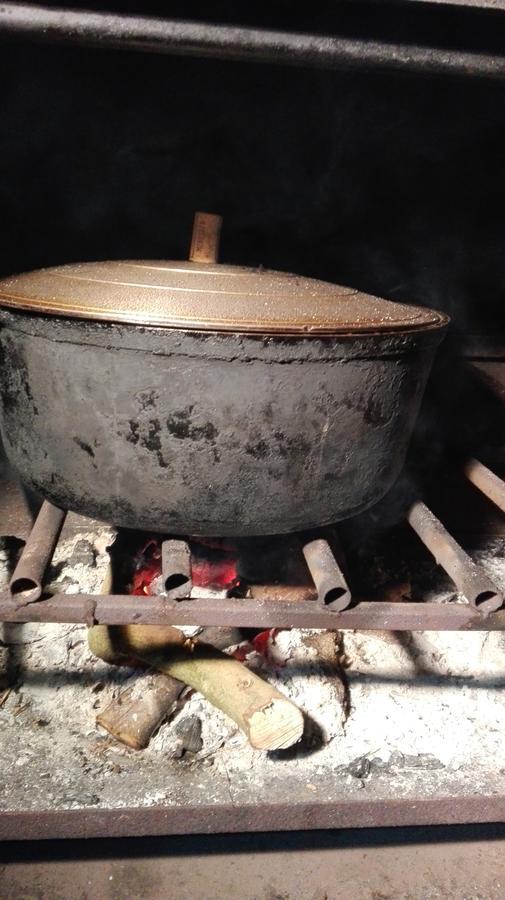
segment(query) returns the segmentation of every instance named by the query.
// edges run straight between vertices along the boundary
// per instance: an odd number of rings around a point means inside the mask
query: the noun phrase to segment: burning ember
[[[277,635],[286,629],[271,628],[261,631],[252,637],[250,641],[243,641],[233,652],[233,657],[242,662],[248,660],[253,653],[264,659],[266,663],[274,667],[283,667],[287,662],[281,657],[277,657],[274,651],[276,642]]]
[[[232,544],[224,542],[203,540],[191,544],[192,556],[192,577],[194,586],[207,587],[217,590],[229,590],[239,585],[240,581],[238,574],[238,560],[237,549]]]
[[[213,590],[227,591],[239,586],[240,580],[238,573],[238,559],[237,548],[232,543],[214,539],[190,540],[192,584],[196,587],[206,587]],[[151,595],[159,592],[159,579],[162,574],[162,547],[163,539],[159,537],[150,537],[134,556],[133,567],[129,592],[135,595]]]
[[[138,553],[134,561],[134,570],[130,590],[129,592],[134,595],[149,595],[152,582],[161,574],[161,542],[157,539],[151,537]]]

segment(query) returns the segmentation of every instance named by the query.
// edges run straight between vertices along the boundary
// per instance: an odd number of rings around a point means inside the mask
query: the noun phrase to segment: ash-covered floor
[[[500,632],[438,633],[343,632],[339,634],[292,630],[272,633],[265,653],[249,652],[245,661],[300,706],[310,725],[302,745],[272,754],[254,750],[237,726],[199,695],[193,693],[170,720],[163,724],[144,751],[129,750],[96,727],[96,716],[123,687],[148,677],[137,670],[107,666],[88,652],[85,625],[4,625],[0,650],[4,681],[0,698],[0,748],[3,760],[0,810],[14,812],[194,806],[241,807],[293,798],[293,804],[349,800],[430,797],[434,795],[493,794],[505,792],[505,762],[502,749],[505,732],[505,637]],[[112,530],[73,516],[53,560],[50,579],[66,591],[100,591],[106,573]],[[493,537],[474,554],[498,583],[505,587],[504,539]],[[189,716],[201,721],[202,749],[180,756],[180,721]],[[448,584],[430,562],[422,574],[426,592],[432,599],[447,600]],[[8,575],[11,544],[7,539],[0,554],[4,582]]]
[[[502,698],[504,639],[499,633],[449,634],[347,633],[325,647],[335,653],[333,677],[325,668],[324,683],[314,688],[313,634],[282,632],[269,644],[269,663],[262,658],[250,660],[296,700],[320,726],[323,738],[304,753],[266,757],[250,749],[235,728],[195,694],[172,722],[162,727],[145,752],[128,751],[97,731],[94,717],[108,698],[131,678],[143,678],[126,669],[111,669],[90,657],[81,626],[5,626],[1,655],[6,672],[0,712],[2,752],[2,808],[75,810],[78,816],[106,804],[151,804],[204,803],[241,805],[284,796],[294,801],[374,798],[385,803],[387,799],[441,793],[450,798],[471,791],[477,799],[505,791],[503,751],[505,724]],[[505,825],[311,831],[85,840],[4,842],[0,844],[0,897],[4,900],[125,900],[166,900],[219,900],[238,897],[252,900],[496,900],[504,895]],[[101,588],[108,532],[70,516],[53,575],[68,591],[77,590],[83,579],[90,590]],[[201,717],[203,748],[195,757],[173,758],[176,720],[191,713]],[[477,554],[497,580],[503,576],[503,541],[495,536]],[[21,536],[28,522],[4,510],[9,535]],[[433,586],[442,596],[448,585],[434,572]],[[4,542],[0,560],[6,578],[9,544]],[[293,823],[285,816],[272,827],[289,830]],[[219,830],[219,818],[209,823],[209,830]],[[48,837],[40,823],[36,837]]]

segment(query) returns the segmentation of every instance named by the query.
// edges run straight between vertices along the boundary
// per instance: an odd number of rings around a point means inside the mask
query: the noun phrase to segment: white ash
[[[192,583],[188,596],[194,599],[202,598],[205,599],[224,599],[230,596],[231,588],[219,588],[206,586],[196,585]],[[171,592],[167,592],[164,586],[162,575],[157,575],[151,582],[149,586],[149,595],[169,596]]]
[[[45,765],[48,771],[37,776],[55,780],[55,795],[73,805],[68,789],[73,780],[72,764],[101,771],[102,763],[87,754],[86,744],[97,736],[95,717],[99,706],[106,705],[132,675],[129,669],[113,669],[95,658],[88,650],[86,626],[71,624],[6,624],[1,625],[0,638],[3,652],[6,656],[5,670],[13,685],[0,710],[0,719],[6,739],[18,747],[18,753],[6,752],[3,773],[7,787],[11,782],[15,768],[22,774],[24,765]],[[113,531],[103,526],[98,533],[83,531],[59,542],[49,573],[52,591],[59,589],[71,593],[81,592],[100,593],[109,565],[109,558],[105,548],[112,541]],[[79,541],[87,541],[94,552],[95,566],[74,561],[75,547]],[[4,585],[8,582],[9,573],[4,569],[2,574]],[[59,759],[60,765],[55,777],[52,768]],[[45,751],[41,755],[41,744]]]
[[[499,589],[505,592],[505,539],[499,539],[495,538],[487,542],[486,546],[475,551],[472,555],[475,561],[485,569],[488,575],[492,578]]]
[[[112,527],[102,526],[98,534],[93,531],[79,532],[73,536],[59,542],[56,548],[47,576],[47,587],[48,591],[56,591],[64,583],[64,592],[72,594],[81,592],[85,592],[98,594],[102,592],[105,579],[110,566],[110,559],[107,549],[113,542],[116,532]]]
[[[503,699],[505,638],[500,632],[450,633],[445,631],[405,634],[402,644],[392,634],[352,633],[345,636],[345,648],[352,665],[348,672],[352,708],[340,745],[341,754],[376,756],[386,760],[397,751],[407,754],[429,754],[454,770],[479,757],[479,765],[489,766],[493,770],[501,766],[501,750],[505,733],[505,707]]]

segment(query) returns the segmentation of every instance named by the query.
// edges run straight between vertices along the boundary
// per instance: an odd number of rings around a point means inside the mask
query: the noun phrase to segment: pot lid
[[[207,262],[196,259],[193,251],[193,260],[178,262],[154,261],[111,261],[64,265],[11,277],[0,282],[0,306],[36,313],[148,326],[226,332],[251,332],[271,334],[335,334],[418,330],[445,325],[447,317],[433,310],[389,301],[365,294],[354,289],[287,273]]]

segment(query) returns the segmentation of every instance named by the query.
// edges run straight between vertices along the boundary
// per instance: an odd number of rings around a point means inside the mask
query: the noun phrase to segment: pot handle
[[[200,212],[196,212],[194,218],[192,236],[189,257],[190,261],[205,263],[216,263],[218,258],[219,242],[222,223],[222,216]]]

